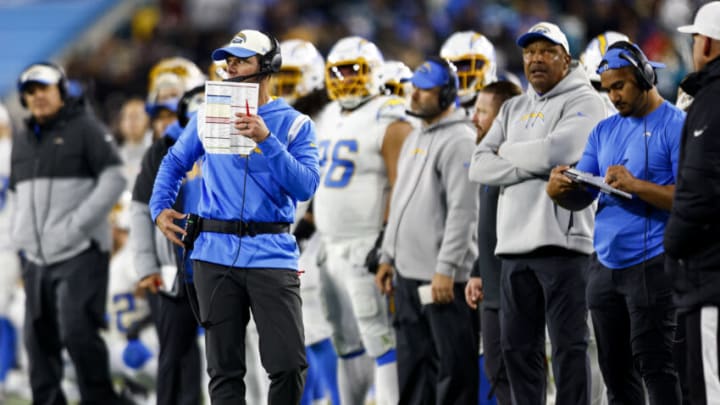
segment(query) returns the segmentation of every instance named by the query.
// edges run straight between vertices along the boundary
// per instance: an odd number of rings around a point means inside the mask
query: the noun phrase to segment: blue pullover
[[[202,155],[201,192],[197,212],[203,218],[231,221],[293,223],[297,200],[309,200],[317,188],[319,180],[319,163],[314,125],[310,119],[293,109],[283,99],[275,99],[257,109],[271,133],[248,157],[228,154],[206,154],[198,133],[198,115],[192,118],[179,138],[162,161],[154,186],[150,204],[151,215],[154,222],[162,210],[172,207],[185,174]],[[222,265],[244,268],[272,268],[297,270],[298,248],[292,234],[262,234],[240,238],[235,235],[202,232],[195,243],[191,258]]]

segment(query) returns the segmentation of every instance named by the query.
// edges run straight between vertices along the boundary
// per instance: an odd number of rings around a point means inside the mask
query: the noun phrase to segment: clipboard
[[[632,199],[632,195],[626,192],[610,186],[605,182],[603,177],[593,175],[593,174],[581,171],[574,168],[571,168],[564,171],[563,174],[575,182],[581,183],[595,188],[604,193],[614,195],[628,199]]]

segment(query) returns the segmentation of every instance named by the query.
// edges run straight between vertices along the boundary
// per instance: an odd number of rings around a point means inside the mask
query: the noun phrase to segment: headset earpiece
[[[282,65],[282,60],[279,41],[272,34],[263,31],[262,33],[267,36],[272,44],[272,48],[266,54],[261,56],[260,63],[261,67],[260,72],[267,74],[271,74],[279,72]]]
[[[45,66],[51,68],[59,73],[60,78],[57,84],[60,94],[62,100],[65,100],[67,96],[69,91],[68,87],[68,83],[66,75],[63,69],[59,66],[55,64],[48,62],[36,62],[26,67],[19,76],[17,85],[19,96],[19,100],[21,105],[26,109],[27,105],[24,99],[21,89],[22,81],[23,76],[30,70],[35,67],[40,66]]]
[[[435,57],[431,57],[430,60],[444,67],[448,75],[449,79],[440,89],[438,101],[439,109],[443,111],[455,102],[458,93],[459,81],[455,68],[450,62],[443,58]]]
[[[623,51],[619,56],[629,62],[634,68],[637,83],[640,88],[646,91],[651,89],[656,84],[656,75],[654,69],[645,56],[636,46],[629,42],[625,41],[619,41],[612,44],[608,49],[619,49]]]

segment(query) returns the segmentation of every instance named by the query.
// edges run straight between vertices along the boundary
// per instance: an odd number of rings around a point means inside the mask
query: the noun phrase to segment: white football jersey
[[[112,340],[114,338],[124,341],[127,330],[133,323],[148,315],[150,310],[146,299],[134,296],[134,292],[138,277],[133,264],[133,256],[128,243],[112,257],[110,264],[110,278],[108,288],[108,301],[107,305],[108,317],[108,334]]]
[[[388,125],[399,120],[406,120],[404,99],[392,96],[379,96],[351,111],[343,112],[338,102],[333,102],[325,108],[316,121],[316,127],[321,169],[320,184],[314,198],[314,216],[317,228],[326,237],[334,240],[354,238],[377,234],[381,230],[389,188],[385,164],[381,152],[384,137]]]

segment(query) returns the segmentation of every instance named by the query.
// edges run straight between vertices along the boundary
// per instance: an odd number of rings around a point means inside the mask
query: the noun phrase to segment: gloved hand
[[[154,355],[139,339],[130,339],[128,342],[122,353],[122,358],[125,365],[135,370],[142,368],[145,363]]]
[[[385,227],[383,226],[374,244],[374,245],[368,253],[365,260],[365,264],[371,274],[376,274],[378,269],[381,252],[382,243],[384,235]]]

